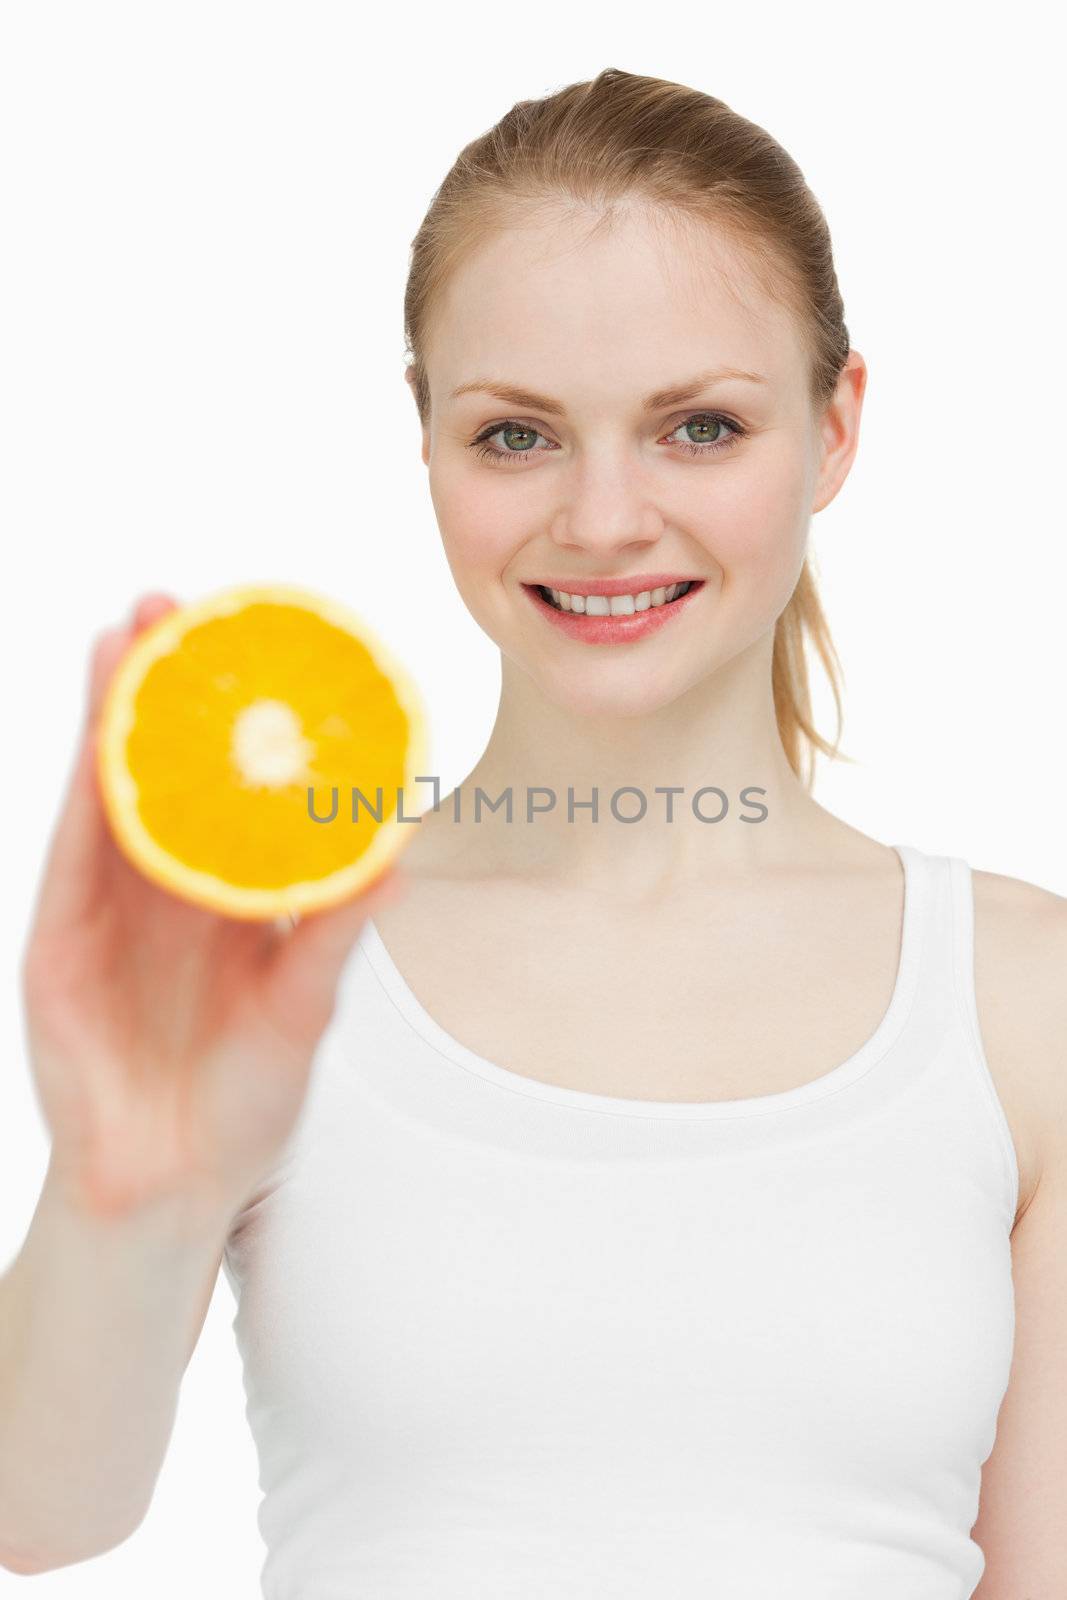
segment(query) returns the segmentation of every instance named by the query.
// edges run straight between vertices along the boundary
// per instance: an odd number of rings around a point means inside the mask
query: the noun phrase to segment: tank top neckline
[[[911,846],[892,844],[903,868],[903,916],[897,970],[889,1004],[875,1030],[853,1054],[822,1075],[786,1090],[763,1095],[711,1101],[671,1101],[615,1097],[556,1085],[516,1073],[474,1052],[451,1035],[427,1012],[397,968],[372,918],[366,919],[358,942],[380,984],[410,1027],[441,1055],[500,1089],[581,1111],[636,1118],[705,1119],[748,1117],[785,1112],[824,1099],[860,1079],[888,1053],[905,1026],[916,996],[927,905],[929,864],[922,852]]]

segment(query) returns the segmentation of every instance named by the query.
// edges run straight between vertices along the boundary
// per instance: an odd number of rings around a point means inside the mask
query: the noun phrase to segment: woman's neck
[[[609,882],[622,898],[644,895],[698,878],[717,879],[809,863],[871,859],[872,842],[814,801],[789,764],[779,736],[768,671],[728,670],[660,708],[622,718],[601,716],[589,702],[576,714],[573,695],[562,706],[505,660],[498,713],[486,748],[470,773],[421,818],[417,846],[407,858],[409,868],[436,875],[515,876],[587,886]]]

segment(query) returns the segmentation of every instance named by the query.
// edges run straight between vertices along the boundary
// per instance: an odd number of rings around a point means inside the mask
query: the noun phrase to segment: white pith
[[[283,787],[301,779],[315,750],[314,744],[303,737],[301,723],[290,705],[278,700],[260,699],[245,707],[236,717],[231,740],[231,755],[245,782],[250,786]]]

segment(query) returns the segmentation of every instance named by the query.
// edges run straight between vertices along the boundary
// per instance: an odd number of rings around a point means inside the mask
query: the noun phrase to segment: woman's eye
[[[674,440],[677,447],[692,455],[710,456],[731,449],[738,440],[746,436],[746,430],[732,420],[715,413],[694,413],[677,426],[666,438],[671,439],[684,429],[687,437]],[[509,465],[535,453],[535,441],[546,437],[528,425],[508,421],[486,429],[467,447],[474,449],[478,457],[494,465]],[[498,435],[505,441],[502,447],[490,443]],[[545,440],[550,450],[558,447]]]
[[[509,463],[534,452],[534,439],[545,437],[537,430],[522,424],[508,422],[483,431],[473,442],[471,446],[479,457],[496,463],[500,462]],[[506,439],[503,449],[493,445],[488,441],[499,435]]]
[[[684,429],[688,437],[676,441],[682,449],[693,454],[713,454],[730,448],[741,438],[745,436],[745,430],[739,425],[722,416],[712,413],[698,413],[686,419],[675,429],[670,437]]]

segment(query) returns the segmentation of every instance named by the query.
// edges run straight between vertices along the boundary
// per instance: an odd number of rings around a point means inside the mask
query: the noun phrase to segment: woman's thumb
[[[338,977],[366,923],[381,907],[401,897],[408,890],[404,874],[394,865],[369,888],[341,904],[301,916],[291,932],[282,936],[271,956],[269,980],[273,1003],[282,1017],[303,1018],[310,1014],[313,1026],[324,1025],[334,1007]]]

